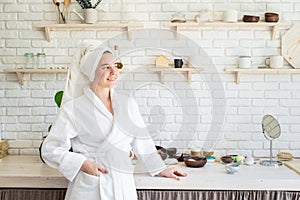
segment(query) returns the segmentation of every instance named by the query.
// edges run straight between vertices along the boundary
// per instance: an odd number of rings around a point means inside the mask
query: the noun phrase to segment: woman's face
[[[115,57],[110,53],[104,53],[101,59],[95,72],[95,77],[94,82],[99,86],[105,88],[112,88],[117,82],[118,77],[119,73],[118,69],[117,69],[115,61],[116,61]]]

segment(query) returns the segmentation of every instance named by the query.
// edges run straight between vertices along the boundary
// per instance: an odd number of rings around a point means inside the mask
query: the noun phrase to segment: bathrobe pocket
[[[97,200],[101,199],[100,196],[100,189],[99,187],[100,177],[94,176],[81,171],[80,171],[77,176],[75,180],[74,179],[73,187],[69,188],[66,197],[69,197],[65,199],[69,199],[76,200],[89,199]]]

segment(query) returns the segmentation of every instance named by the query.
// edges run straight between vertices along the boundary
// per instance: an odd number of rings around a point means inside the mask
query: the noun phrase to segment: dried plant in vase
[[[102,0],[75,0],[78,2],[82,9],[95,9]]]

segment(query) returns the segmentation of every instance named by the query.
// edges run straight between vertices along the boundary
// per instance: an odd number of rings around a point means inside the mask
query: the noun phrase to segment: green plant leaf
[[[55,94],[55,98],[54,99],[58,107],[62,106],[61,105],[63,95],[63,91],[60,91]]]

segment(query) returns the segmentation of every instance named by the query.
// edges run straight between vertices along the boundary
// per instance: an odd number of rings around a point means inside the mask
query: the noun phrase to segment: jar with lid
[[[46,58],[46,54],[44,53],[37,53],[37,68],[41,69],[44,68],[45,68]]]
[[[25,53],[24,55],[26,59],[25,68],[28,69],[34,68],[34,54],[32,53]]]

